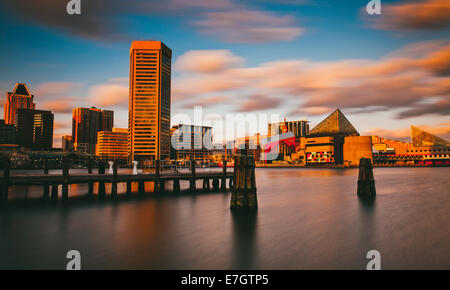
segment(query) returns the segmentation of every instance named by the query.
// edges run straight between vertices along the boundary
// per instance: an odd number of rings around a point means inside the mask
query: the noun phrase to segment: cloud
[[[254,1],[249,1],[244,4],[239,1],[225,0],[168,0],[164,1],[130,0],[126,1],[120,0],[97,0],[81,1],[81,15],[67,15],[66,8],[68,1],[60,0],[17,0],[13,1],[2,1],[2,8],[16,19],[21,19],[28,23],[32,23],[55,30],[60,33],[95,40],[107,41],[130,40],[133,36],[131,32],[132,23],[129,18],[136,15],[149,17],[155,15],[170,17],[176,17],[186,24],[191,24],[193,28],[201,33],[231,42],[255,43],[291,40],[301,35],[303,29],[297,26],[293,16],[276,14],[272,12],[251,7]]]
[[[38,85],[35,89],[29,88],[32,94],[35,96],[34,100],[38,109],[39,108],[52,111],[54,113],[63,113],[61,114],[71,113],[76,104],[80,102],[80,98],[74,97],[70,95],[74,89],[80,87],[80,83],[66,82],[46,82]]]
[[[194,26],[199,28],[201,33],[217,37],[227,42],[250,43],[262,43],[278,41],[285,41],[292,40],[298,37],[303,33],[303,29],[296,26],[293,16],[279,16],[267,11],[249,10],[230,10],[232,11],[211,12],[205,13],[205,18],[194,22]]]
[[[279,98],[267,96],[266,95],[256,94],[258,95],[253,95],[247,98],[241,102],[239,108],[238,107],[238,112],[247,112],[263,110],[270,109],[274,109],[279,106],[282,102]]]
[[[210,106],[219,105],[223,104],[229,100],[229,98],[225,96],[214,96],[210,97],[207,97],[200,100],[196,100],[195,102],[190,102],[183,105],[182,108],[189,109],[193,108],[195,106],[209,107]]]
[[[174,64],[174,70],[182,72],[207,73],[212,73],[222,71],[229,68],[238,67],[243,63],[243,58],[234,55],[228,50],[191,50],[182,55],[178,58]]]
[[[391,110],[396,112],[398,118],[413,117],[431,114],[446,116],[450,115],[450,111],[446,109],[450,95],[450,76],[448,72],[448,57],[450,46],[447,42],[431,42],[409,45],[378,59],[349,59],[321,62],[299,59],[268,62],[253,67],[239,66],[224,67],[213,73],[194,72],[176,77],[173,82],[173,91],[179,100],[186,99],[194,100],[207,95],[233,95],[238,97],[229,100],[229,103],[236,105],[241,110],[252,110],[261,105],[251,96],[246,103],[246,96],[257,95],[260,91],[267,95],[274,95],[282,97],[275,105],[282,105],[285,99],[290,101],[291,114],[319,115],[339,107],[346,108],[353,112],[364,113]],[[198,66],[202,67],[200,59]]]
[[[88,99],[90,103],[101,108],[113,108],[128,109],[129,87],[127,83],[126,85],[123,78],[115,78],[117,79],[112,79],[103,84],[96,85],[91,87],[89,91]]]
[[[375,26],[377,28],[387,30],[425,30],[446,29],[450,28],[450,2],[447,0],[422,0],[418,1],[405,1],[399,4],[382,4],[382,16],[376,21]]]

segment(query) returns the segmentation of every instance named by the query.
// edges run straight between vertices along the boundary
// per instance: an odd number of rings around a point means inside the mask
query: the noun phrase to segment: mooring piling
[[[252,156],[240,155],[235,155],[235,161],[234,174],[232,192],[230,207],[232,209],[242,208],[255,209],[257,208],[257,199],[255,177],[255,164],[254,160]]]
[[[371,159],[367,158],[361,158],[360,161],[359,168],[358,185],[357,192],[358,196],[363,197],[375,197],[376,193],[375,182],[373,174],[373,168],[371,163]]]
[[[1,184],[1,192],[0,197],[2,202],[7,202],[8,198],[9,183],[10,173],[11,159],[8,157],[4,157],[3,160],[3,176]]]

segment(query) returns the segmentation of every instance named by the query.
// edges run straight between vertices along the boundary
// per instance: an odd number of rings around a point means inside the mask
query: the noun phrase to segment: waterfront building
[[[125,128],[113,128],[112,131],[102,131],[98,132],[97,149],[96,154],[100,159],[109,161],[110,160],[128,160],[128,130]]]
[[[17,83],[14,88],[12,92],[8,92],[6,95],[6,101],[4,105],[4,114],[5,124],[10,124],[15,125],[15,117],[18,109],[22,108],[25,109],[35,109],[35,104],[33,101],[34,96],[30,92],[26,84],[22,83]]]
[[[376,136],[372,136],[374,156],[374,164],[381,165],[450,165],[450,143],[444,139],[418,128],[414,126],[411,126],[411,143],[396,140],[388,139]]]
[[[72,136],[70,135],[63,135],[62,138],[62,150],[68,152],[73,151],[73,147]]]
[[[95,154],[97,139],[97,135],[99,131],[111,131],[113,127],[114,111],[102,110],[94,107],[88,108],[83,108],[79,107],[72,110],[72,137],[73,147],[75,151],[88,153],[91,154]]]
[[[212,127],[208,126],[201,126],[193,125],[180,124],[172,126],[170,134],[171,136],[171,159],[184,160],[200,160],[205,161],[211,159],[213,143],[212,140]],[[209,145],[204,142],[209,142]]]
[[[27,148],[39,150],[48,150],[52,148],[53,138],[54,115],[51,111],[28,109],[19,108],[16,112],[15,116],[16,138],[17,144]]]
[[[344,160],[344,147],[345,137],[354,136],[360,136],[358,132],[339,109],[337,109],[327,117],[311,130],[307,135],[307,139],[319,137],[332,137],[332,139],[327,139],[326,144],[332,142],[333,152],[321,152],[320,150],[312,151],[306,154],[309,160],[312,156],[310,155],[324,155],[329,156],[328,160],[334,160],[332,162],[336,164],[343,164]],[[320,148],[320,143],[315,142],[308,146],[312,147],[316,146]],[[328,158],[320,158],[321,161]]]
[[[12,149],[16,147],[17,147],[16,142],[16,129],[14,125],[5,123],[5,120],[1,119],[0,120],[0,149]]]
[[[171,92],[171,63],[172,51],[160,41],[133,41],[130,49],[129,104],[129,112],[128,125],[129,135],[128,146],[130,161],[135,160],[147,160],[166,159],[170,157],[170,114]]]
[[[235,143],[235,153],[237,153],[241,150],[245,150],[247,155],[252,155],[255,161],[260,161],[264,159],[265,147],[266,146],[262,144],[271,136],[258,134],[251,136],[240,137],[236,138]],[[279,142],[276,142],[276,146],[279,147]]]
[[[283,121],[285,122],[273,123],[268,123],[268,132],[269,136],[273,136],[280,135],[284,133],[289,132],[293,133],[295,137],[295,144],[294,144],[290,144],[285,142],[279,142],[278,148],[279,154],[279,160],[283,160],[290,159],[290,155],[296,152],[296,144],[300,143],[300,138],[306,137],[309,132],[309,123],[307,120],[289,121]]]

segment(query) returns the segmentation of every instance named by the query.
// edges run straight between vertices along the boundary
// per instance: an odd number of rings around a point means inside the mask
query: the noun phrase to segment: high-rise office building
[[[34,96],[30,94],[27,85],[23,83],[17,83],[13,91],[6,94],[6,102],[4,106],[4,118],[6,124],[15,124],[15,116],[19,108],[30,109],[35,109],[35,105],[33,101]]]
[[[53,144],[53,133],[54,117],[53,113],[49,111],[29,109],[25,109],[19,108],[15,115],[15,125],[17,132],[16,139],[18,145],[33,149],[42,150],[51,149]]]
[[[128,145],[130,160],[144,160],[167,159],[170,155],[170,125],[171,69],[171,61],[172,51],[160,41],[133,41],[130,50],[129,118],[128,123],[129,136]]]
[[[128,130],[121,128],[113,128],[113,131],[102,131],[98,132],[98,137],[96,155],[105,160],[128,160],[128,150],[127,146],[128,140]]]
[[[95,154],[97,139],[97,135],[99,131],[111,131],[113,127],[113,121],[114,113],[113,111],[103,110],[93,107],[91,108],[77,108],[73,109],[72,132],[72,140],[75,151],[83,152],[93,154]]]

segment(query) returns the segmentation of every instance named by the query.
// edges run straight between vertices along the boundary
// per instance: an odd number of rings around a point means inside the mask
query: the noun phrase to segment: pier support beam
[[[175,193],[179,193],[180,191],[180,183],[179,179],[174,179],[173,182],[173,192]]]
[[[373,168],[371,163],[371,159],[367,158],[361,158],[360,161],[359,168],[358,187],[357,192],[358,196],[365,198],[373,198],[376,196],[376,192],[375,183],[373,175]]]
[[[227,169],[227,161],[225,160],[224,159],[222,163],[223,169],[223,176],[221,180],[221,191],[226,191],[226,179],[227,173],[226,175]]]
[[[58,199],[58,184],[54,183],[56,184],[52,184],[51,189],[51,200],[53,201],[57,201]]]
[[[219,179],[217,178],[213,178],[212,185],[212,187],[214,191],[218,191],[219,189]]]
[[[155,159],[155,175],[154,190],[155,194],[157,192],[162,192],[163,190],[161,188],[160,171],[161,173],[161,162],[158,158],[156,161]],[[164,187],[164,185],[161,186]]]
[[[204,178],[203,181],[203,189],[206,190],[210,190],[210,182],[209,178]]]
[[[131,197],[132,193],[132,190],[131,181],[127,180],[126,185],[126,193],[128,197]]]
[[[192,176],[190,180],[189,179],[190,186],[190,190],[191,192],[195,192],[196,190],[196,162],[197,161],[193,160],[191,162],[191,170]]]
[[[89,181],[91,182],[88,182],[88,196],[92,197],[93,195],[93,182]],[[91,159],[89,159],[87,164],[88,170],[88,174],[92,174],[93,162]]]
[[[100,198],[104,198],[106,195],[105,182],[101,180],[98,183],[98,197]],[[100,161],[98,165],[98,173],[103,175],[104,173],[105,175],[105,163],[102,161]]]
[[[234,179],[233,177],[234,184],[233,185],[230,206],[231,209],[245,208],[252,209],[257,209],[257,200],[255,178],[255,164],[254,160],[252,156],[240,155],[235,155]]]
[[[143,194],[144,196],[145,190],[145,184],[143,178],[142,180],[142,176],[140,176],[138,182],[138,194],[142,196]]]
[[[43,182],[43,199],[46,200],[49,198],[49,185],[46,181],[44,184]],[[48,159],[44,159],[43,164],[44,174],[47,175],[48,175],[49,170],[48,167]]]
[[[69,175],[69,159],[65,157],[64,159],[63,157],[63,162],[62,167],[63,171],[63,175],[62,194],[62,199],[63,201],[67,201],[68,199],[68,193]]]
[[[116,160],[113,164],[113,180],[111,186],[111,194],[112,198],[117,198],[117,187],[118,177],[117,173],[118,169],[118,163]]]

